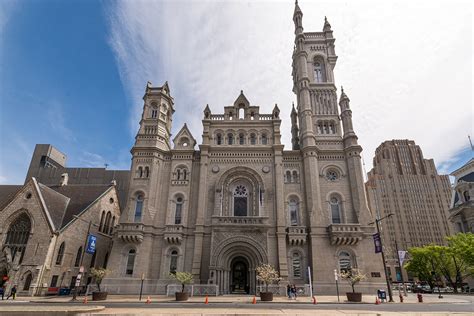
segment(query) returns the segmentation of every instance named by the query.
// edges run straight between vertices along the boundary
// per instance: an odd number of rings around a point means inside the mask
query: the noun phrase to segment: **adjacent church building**
[[[292,150],[284,150],[280,132],[281,119],[278,105],[269,113],[264,113],[241,92],[232,104],[223,107],[222,113],[213,113],[208,106],[203,111],[203,124],[202,142],[196,151],[196,140],[185,124],[173,139],[170,132],[174,113],[179,114],[179,105],[175,105],[170,88],[166,82],[161,88],[147,84],[139,130],[133,147],[128,196],[120,221],[111,257],[117,267],[104,283],[111,293],[137,293],[143,276],[146,292],[165,293],[170,280],[169,274],[178,271],[192,272],[196,283],[219,293],[253,293],[257,292],[256,267],[263,263],[270,263],[278,269],[283,280],[279,287],[283,287],[289,282],[302,286],[309,283],[308,266],[316,292],[334,293],[334,271],[357,267],[367,274],[369,278],[358,287],[365,292],[382,286],[383,269],[381,260],[374,252],[372,236],[374,232],[373,217],[367,206],[360,155],[362,150],[353,127],[349,97],[341,90],[338,100],[333,71],[337,59],[332,28],[326,19],[322,32],[303,32],[302,12],[296,3],[293,19],[295,26],[295,42],[292,65],[293,87],[297,102],[291,113],[292,133]]]

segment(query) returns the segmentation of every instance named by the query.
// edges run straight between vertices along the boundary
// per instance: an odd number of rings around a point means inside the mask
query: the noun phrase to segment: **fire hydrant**
[[[403,295],[401,294],[399,294],[400,303],[403,303]]]
[[[417,294],[418,302],[421,303],[423,302],[423,297],[421,293],[419,293]]]

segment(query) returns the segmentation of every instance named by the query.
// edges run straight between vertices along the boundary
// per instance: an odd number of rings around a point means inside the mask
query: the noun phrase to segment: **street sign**
[[[379,233],[377,233],[373,234],[373,236],[375,249],[375,253],[381,253],[382,251],[382,245],[380,235]]]
[[[86,252],[90,254],[94,254],[96,249],[96,245],[97,237],[93,235],[89,235],[88,237],[87,244]]]

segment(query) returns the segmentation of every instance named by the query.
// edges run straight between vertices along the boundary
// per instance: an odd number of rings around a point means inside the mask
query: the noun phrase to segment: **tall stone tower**
[[[373,258],[373,247],[371,237],[375,228],[368,223],[374,221],[368,207],[365,195],[360,153],[362,149],[358,142],[352,124],[352,116],[347,95],[342,91],[339,103],[341,113],[339,113],[336,89],[333,71],[337,60],[332,29],[326,17],[322,32],[303,32],[303,13],[296,1],[293,18],[295,29],[295,42],[293,56],[293,91],[296,95],[299,132],[299,143],[305,176],[305,189],[307,213],[310,224],[310,241],[309,250],[312,260],[313,279],[318,281],[320,289],[328,289],[332,276],[327,273],[337,267],[343,270],[345,259],[348,265],[360,268],[370,275],[367,286],[372,286],[378,282],[382,282],[381,261]],[[292,121],[292,130],[297,130],[296,123]],[[293,140],[293,149],[298,148]]]

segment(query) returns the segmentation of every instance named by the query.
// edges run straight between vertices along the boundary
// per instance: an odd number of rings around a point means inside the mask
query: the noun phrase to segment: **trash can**
[[[378,289],[380,290],[377,290],[377,294],[379,299],[382,301],[386,301],[386,291],[382,289]]]
[[[59,295],[62,296],[70,295],[70,289],[68,288],[61,288],[59,291]]]

